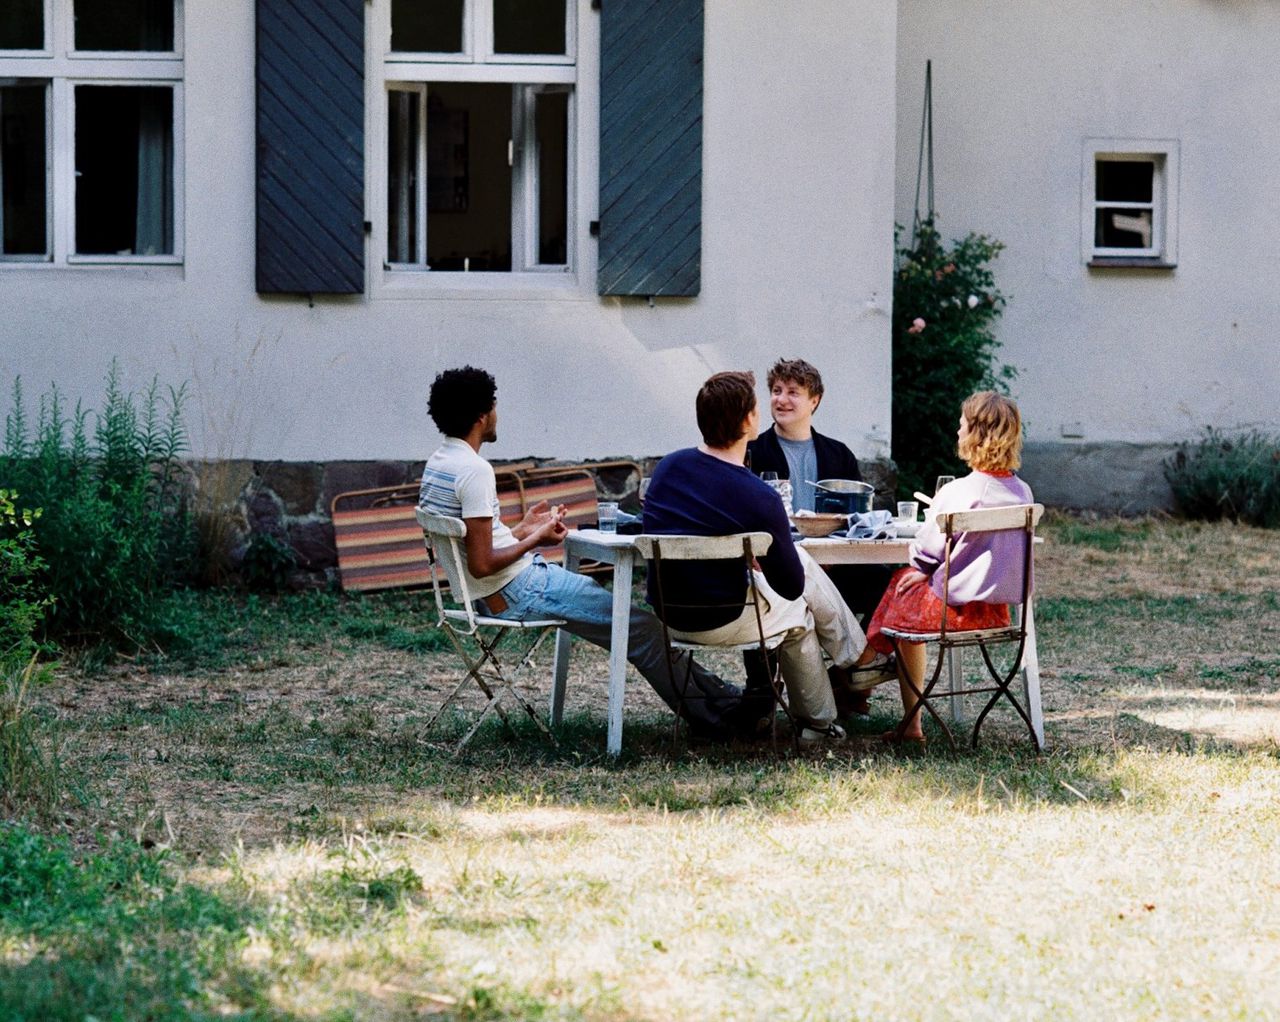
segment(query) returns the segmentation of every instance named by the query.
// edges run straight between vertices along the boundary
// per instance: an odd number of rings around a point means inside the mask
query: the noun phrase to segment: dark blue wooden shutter
[[[601,295],[691,296],[700,293],[703,51],[703,0],[603,0],[601,7],[600,218],[598,289]]]
[[[257,290],[262,293],[361,293],[364,289],[364,0],[257,0]]]

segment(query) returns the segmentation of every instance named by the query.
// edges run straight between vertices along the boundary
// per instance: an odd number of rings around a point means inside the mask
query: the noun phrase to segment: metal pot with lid
[[[874,486],[861,481],[844,479],[826,479],[815,482],[815,512],[821,513],[832,512],[844,514],[865,513],[871,511],[874,494]]]

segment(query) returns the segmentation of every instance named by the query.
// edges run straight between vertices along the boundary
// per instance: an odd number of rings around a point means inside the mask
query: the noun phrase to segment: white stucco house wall
[[[904,0],[898,5],[898,221],[911,223],[926,60],[932,60],[935,158],[939,226],[948,238],[978,230],[1007,244],[996,265],[1000,287],[1011,298],[998,330],[1005,360],[1020,371],[1013,388],[1025,415],[1029,445],[1026,473],[1040,497],[1136,510],[1161,503],[1168,494],[1159,467],[1174,443],[1196,438],[1205,427],[1280,430],[1280,315],[1274,302],[1276,237],[1280,237],[1280,76],[1273,49],[1280,36],[1280,6],[1260,0],[1173,0],[1159,5],[1091,0],[1059,5],[993,0],[961,5]],[[1155,177],[1152,195],[1101,186],[1094,171],[1098,161],[1150,161]],[[1151,216],[1152,235],[1105,236],[1144,251],[1098,253],[1097,217]]]
[[[10,252],[0,261],[0,412],[8,406],[10,381],[20,374],[30,398],[55,381],[70,399],[98,400],[108,360],[117,356],[128,384],[190,381],[195,454],[269,460],[424,459],[440,439],[425,413],[427,387],[441,368],[468,363],[489,368],[498,377],[503,439],[489,451],[494,457],[550,456],[567,459],[656,455],[696,440],[692,397],[707,374],[730,367],[763,370],[779,355],[807,357],[822,367],[834,397],[822,411],[824,426],[870,457],[888,455],[890,398],[889,308],[894,190],[897,10],[894,0],[813,0],[798,10],[766,0],[706,0],[703,72],[700,288],[693,297],[616,297],[597,294],[600,128],[600,11],[588,0],[568,0],[564,50],[550,59],[498,55],[491,0],[461,3],[465,53],[461,58],[392,59],[393,0],[357,4],[364,13],[364,250],[360,293],[348,296],[260,294],[255,286],[255,2],[176,0],[171,52],[143,55],[81,51],[70,0],[31,0],[30,11],[44,13],[44,35],[35,47],[0,46],[0,81],[9,110],[32,97],[16,87],[46,82],[49,105],[47,247],[34,255]],[[550,272],[461,272],[390,266],[394,216],[390,93],[502,80],[522,96],[523,82],[542,82],[569,99],[566,258]],[[133,83],[173,90],[171,233],[158,255],[81,253],[75,218],[98,215],[77,205],[79,149],[89,149],[75,110],[92,96],[81,87]],[[136,127],[122,148],[141,145]],[[482,130],[472,110],[472,145]]]

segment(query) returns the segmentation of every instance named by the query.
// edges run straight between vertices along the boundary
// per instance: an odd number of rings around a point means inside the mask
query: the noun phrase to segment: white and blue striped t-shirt
[[[444,442],[430,457],[425,466],[420,489],[419,506],[441,514],[464,519],[492,517],[492,545],[495,550],[518,543],[511,529],[501,519],[494,472],[491,465],[460,438],[446,438]],[[497,592],[532,563],[532,555],[526,554],[505,568],[482,579],[475,578],[467,568],[465,544],[460,543],[462,565],[471,597],[484,597]]]

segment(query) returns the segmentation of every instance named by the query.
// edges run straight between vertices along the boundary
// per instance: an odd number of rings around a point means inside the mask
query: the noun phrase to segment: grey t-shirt
[[[815,510],[815,488],[810,481],[816,481],[817,473],[816,451],[812,438],[802,441],[793,441],[779,436],[777,437],[789,469],[793,497],[792,510]]]

